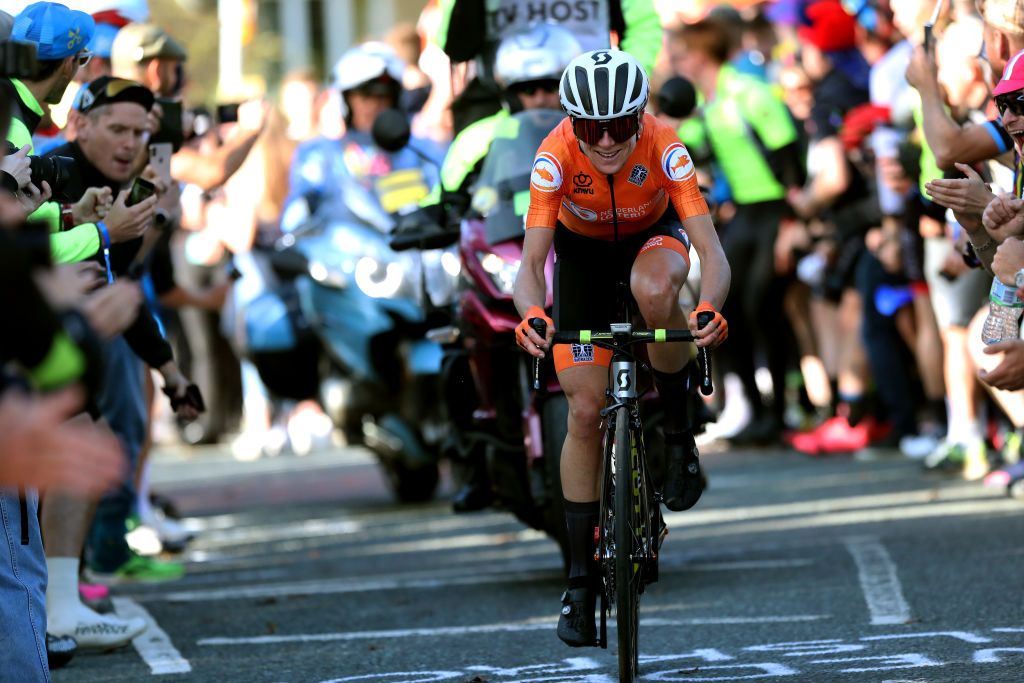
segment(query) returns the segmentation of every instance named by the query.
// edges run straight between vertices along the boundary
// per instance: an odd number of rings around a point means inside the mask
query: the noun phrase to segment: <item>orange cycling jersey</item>
[[[639,233],[654,224],[665,212],[670,198],[680,219],[708,213],[708,207],[698,187],[694,165],[687,150],[673,130],[649,114],[644,114],[642,133],[633,151],[620,171],[613,176],[601,176],[581,150],[573,132],[570,119],[563,120],[543,141],[536,156],[531,177],[530,204],[526,220],[526,229],[537,227],[554,228],[557,220],[574,232],[592,238],[611,240]]]

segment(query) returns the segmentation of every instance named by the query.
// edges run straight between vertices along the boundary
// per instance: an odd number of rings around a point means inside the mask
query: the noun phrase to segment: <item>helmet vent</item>
[[[607,117],[609,110],[608,106],[609,74],[609,70],[604,67],[599,67],[594,70],[594,80],[597,102],[597,107],[596,114],[601,117]]]
[[[629,77],[629,64],[623,63],[616,67],[615,74],[615,87],[613,111],[618,112],[623,109]],[[635,99],[635,96],[630,99]]]
[[[593,105],[590,94],[590,89],[588,81],[588,75],[586,69],[581,66],[577,66],[575,72],[576,88],[580,97],[580,105],[584,112],[589,112],[593,111]]]

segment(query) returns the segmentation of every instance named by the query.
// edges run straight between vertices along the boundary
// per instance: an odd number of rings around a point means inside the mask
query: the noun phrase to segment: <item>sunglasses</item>
[[[995,97],[995,103],[998,111],[1001,116],[1008,110],[1012,112],[1015,116],[1024,116],[1024,95],[1019,92],[1007,93]]]
[[[600,120],[572,118],[572,125],[574,133],[579,140],[588,145],[594,145],[598,144],[606,132],[616,144],[625,142],[638,133],[639,129],[639,117],[636,113],[611,119]]]
[[[518,83],[509,87],[510,91],[515,94],[522,94],[528,96],[532,96],[539,92],[553,94],[558,92],[558,80],[538,80]]]
[[[83,50],[76,55],[75,58],[77,61],[77,65],[79,69],[85,66],[90,62],[94,55],[91,51]]]

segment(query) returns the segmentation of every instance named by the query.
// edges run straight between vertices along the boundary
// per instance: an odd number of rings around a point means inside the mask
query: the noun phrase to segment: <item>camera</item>
[[[0,77],[7,78],[32,79],[37,70],[37,48],[35,43],[16,40],[2,40],[0,44]]]
[[[48,183],[54,200],[61,200],[65,199],[63,192],[73,177],[76,162],[72,157],[60,156],[42,157],[29,155],[31,181],[37,188],[41,188],[44,181]],[[6,154],[11,155],[18,152],[18,148],[11,141],[6,141]]]

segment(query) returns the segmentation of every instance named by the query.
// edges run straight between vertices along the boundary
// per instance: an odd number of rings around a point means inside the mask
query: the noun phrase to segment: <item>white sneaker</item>
[[[187,528],[184,524],[172,518],[167,517],[159,508],[148,507],[140,511],[140,520],[143,526],[148,527],[154,531],[161,543],[175,545],[186,544],[195,538],[195,533]]]
[[[899,442],[899,448],[904,457],[914,460],[921,460],[926,458],[940,447],[940,441],[935,436],[928,434],[922,434],[920,435],[911,435],[902,437]]]
[[[109,650],[125,646],[146,630],[146,623],[142,618],[122,619],[111,616],[101,615],[82,605],[73,619],[63,620],[60,615],[48,615],[47,632],[56,635],[73,637],[81,649]]]

